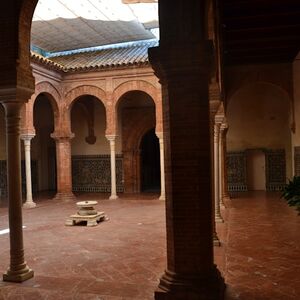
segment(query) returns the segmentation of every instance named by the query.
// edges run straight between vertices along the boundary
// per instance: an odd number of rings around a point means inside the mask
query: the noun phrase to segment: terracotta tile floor
[[[29,265],[35,272],[35,277],[21,284],[16,284],[0,282],[0,299],[24,300],[46,299],[81,300],[122,300],[131,299],[148,300],[153,299],[153,293],[165,265],[165,242],[164,203],[157,200],[157,195],[127,196],[115,201],[106,201],[107,195],[81,195],[78,199],[98,199],[98,210],[104,210],[111,220],[90,228],[80,226],[70,227],[63,226],[65,218],[76,211],[74,203],[62,203],[51,200],[46,196],[39,197],[37,209],[24,210],[24,231],[26,258]],[[222,210],[226,223],[217,225],[218,234],[223,246],[215,248],[216,262],[223,273],[228,284],[226,299],[258,300],[279,299],[300,299],[300,217],[275,194],[256,193],[243,195],[226,203],[228,210]],[[9,245],[8,234],[0,235],[0,273],[4,273],[9,261]],[[0,230],[7,228],[7,210],[4,203],[0,207]]]

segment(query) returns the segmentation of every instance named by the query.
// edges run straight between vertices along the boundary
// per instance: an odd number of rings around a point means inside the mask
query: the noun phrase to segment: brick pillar
[[[211,43],[204,40],[203,25],[204,16],[203,1],[190,0],[192,1],[159,1],[161,35],[160,46],[149,50],[150,61],[162,85],[163,101],[163,119],[165,155],[166,197],[167,266],[166,271],[162,276],[158,287],[155,293],[155,300],[181,300],[186,299],[201,300],[223,299],[224,281],[214,263],[213,252],[213,214],[211,186],[211,169],[208,84],[210,75],[211,49]]]
[[[6,133],[7,155],[7,171],[8,193],[9,206],[8,211],[9,215],[10,243],[10,265],[8,270],[3,276],[3,281],[22,282],[33,277],[33,271],[29,269],[24,259],[23,231],[22,226],[22,205],[21,182],[21,168],[20,145],[20,113],[23,103],[13,100],[2,103],[5,109],[6,123]]]
[[[72,191],[72,183],[71,160],[71,140],[74,136],[74,134],[60,134],[54,133],[50,136],[55,139],[56,143],[56,149],[57,171],[57,193],[55,199],[66,201],[73,200],[77,200]]]

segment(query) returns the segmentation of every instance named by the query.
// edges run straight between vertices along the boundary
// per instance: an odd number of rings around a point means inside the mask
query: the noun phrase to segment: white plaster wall
[[[290,100],[288,96],[285,92],[278,88],[269,84],[257,83],[245,86],[236,92],[229,101],[227,113],[229,128],[227,136],[227,147],[228,151],[241,151],[247,149],[267,148],[270,149],[286,149],[287,173],[287,177],[291,177],[292,173],[291,139],[290,122]]]
[[[105,136],[106,124],[105,109],[103,105],[96,100],[94,100],[94,134],[97,138],[95,144],[89,144],[84,140],[88,135],[88,127],[87,123],[86,118],[80,106],[75,103],[73,107],[72,106],[71,116],[72,132],[76,135],[72,140],[72,155],[91,155],[110,154],[110,149],[109,142]]]

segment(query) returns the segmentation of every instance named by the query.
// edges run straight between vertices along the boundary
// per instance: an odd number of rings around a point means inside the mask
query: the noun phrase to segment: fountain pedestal
[[[81,201],[76,203],[76,204],[79,209],[77,213],[68,217],[66,220],[65,225],[69,226],[73,226],[77,224],[82,222],[86,222],[86,226],[94,226],[98,225],[99,222],[105,220],[105,213],[103,212],[97,212],[94,208],[94,207],[97,203],[97,201]]]

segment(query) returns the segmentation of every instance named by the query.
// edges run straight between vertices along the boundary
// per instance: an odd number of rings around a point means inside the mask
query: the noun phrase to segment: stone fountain
[[[78,210],[76,214],[69,216],[66,220],[65,225],[69,226],[73,226],[77,224],[82,222],[86,222],[86,226],[94,226],[98,225],[99,222],[105,220],[105,213],[103,212],[98,212],[94,207],[99,202],[95,201],[81,201],[76,203]]]

